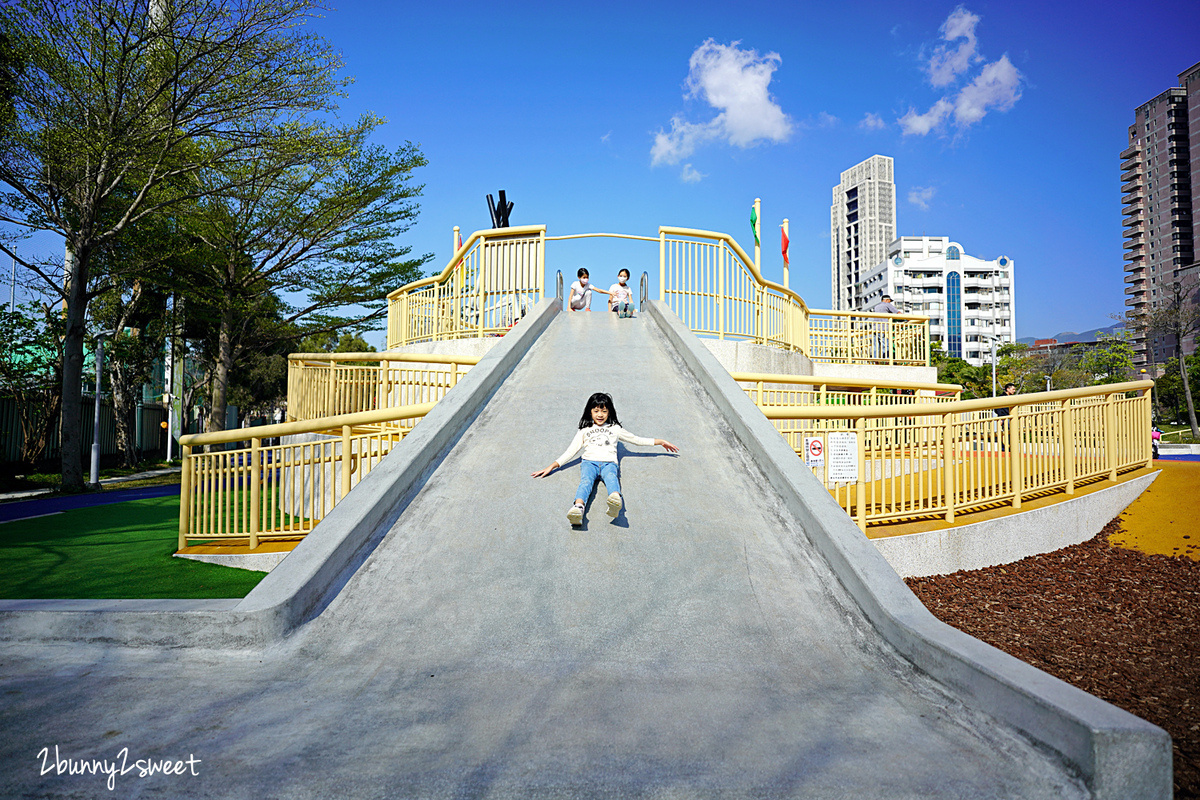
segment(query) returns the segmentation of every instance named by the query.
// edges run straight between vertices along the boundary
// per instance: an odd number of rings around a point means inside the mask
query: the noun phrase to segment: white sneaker
[[[572,526],[582,526],[584,507],[581,505],[573,504],[567,515],[568,520]]]
[[[613,492],[608,496],[607,507],[608,516],[615,519],[620,513],[622,506],[622,499],[618,492]]]

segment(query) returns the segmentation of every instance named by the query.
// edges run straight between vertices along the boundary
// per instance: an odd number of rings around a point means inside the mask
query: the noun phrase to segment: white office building
[[[977,366],[991,363],[991,347],[1015,341],[1014,261],[1006,256],[986,260],[965,254],[962,246],[946,237],[921,236],[896,238],[888,245],[887,258],[863,273],[857,310],[871,311],[886,293],[902,313],[924,314],[930,318],[930,340],[941,341],[945,352]]]
[[[862,273],[885,259],[888,245],[896,236],[896,209],[893,158],[875,155],[841,173],[841,182],[832,189],[831,221],[831,303],[834,310],[854,310],[860,307],[861,298],[859,292]]]

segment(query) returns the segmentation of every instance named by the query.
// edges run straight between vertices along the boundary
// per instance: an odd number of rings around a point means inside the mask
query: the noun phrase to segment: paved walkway
[[[1087,794],[1055,758],[961,704],[895,654],[881,641],[694,381],[643,319],[617,320],[606,314],[571,314],[555,320],[333,602],[290,640],[261,651],[214,652],[96,647],[0,647],[0,765],[9,796],[106,796],[104,777],[39,774],[41,748],[52,758],[92,758],[201,759],[193,776],[115,776],[116,796],[163,797],[646,798],[1081,797]],[[678,457],[650,448],[624,449],[621,468],[628,508],[613,522],[595,501],[582,529],[571,530],[564,516],[579,478],[577,463],[541,481],[528,477],[559,454],[574,432],[586,398],[597,389],[612,392],[621,422],[637,434],[666,438],[682,448]]]

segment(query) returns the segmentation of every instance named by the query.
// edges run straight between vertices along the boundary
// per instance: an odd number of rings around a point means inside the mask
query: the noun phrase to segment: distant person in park
[[[885,294],[881,299],[881,301],[873,307],[872,312],[875,313],[885,313],[896,314],[900,313],[898,308],[893,304],[891,296]]]
[[[870,320],[878,331],[875,337],[875,357],[879,359],[885,359],[889,358],[888,335],[888,321],[882,320]],[[900,313],[898,309],[893,303],[890,295],[884,294],[879,303],[872,308],[872,313],[881,313],[896,314]]]
[[[1011,383],[1006,383],[1003,388],[1004,396],[1012,396],[1016,394],[1017,390],[1015,384]],[[1011,412],[1011,407],[999,407],[993,410],[996,416],[1005,417],[1009,416]]]
[[[633,296],[632,291],[628,285],[630,274],[627,269],[622,268],[618,274],[618,281],[612,285],[608,291],[610,311],[618,313],[619,318],[633,317]]]
[[[548,467],[532,473],[532,478],[545,477],[575,456],[582,448],[581,477],[574,502],[566,516],[573,527],[582,525],[586,501],[594,488],[597,478],[602,479],[608,492],[607,513],[612,519],[617,517],[623,505],[618,473],[617,452],[618,441],[641,446],[662,446],[669,452],[678,452],[678,448],[665,440],[637,436],[621,427],[611,397],[606,393],[599,392],[592,395],[587,402],[578,426],[578,431],[565,452]]]
[[[580,268],[577,273],[577,280],[571,284],[568,302],[568,308],[572,311],[591,310],[591,293],[594,291],[605,294],[609,294],[609,292],[598,287],[591,285],[589,279],[589,271],[585,268]]]

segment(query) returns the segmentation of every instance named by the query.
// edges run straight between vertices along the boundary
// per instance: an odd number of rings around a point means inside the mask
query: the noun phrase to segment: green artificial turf
[[[48,516],[0,524],[0,599],[137,599],[160,598],[203,599],[244,597],[267,574],[172,557],[177,546],[179,497],[175,496],[137,500],[74,510]]]

